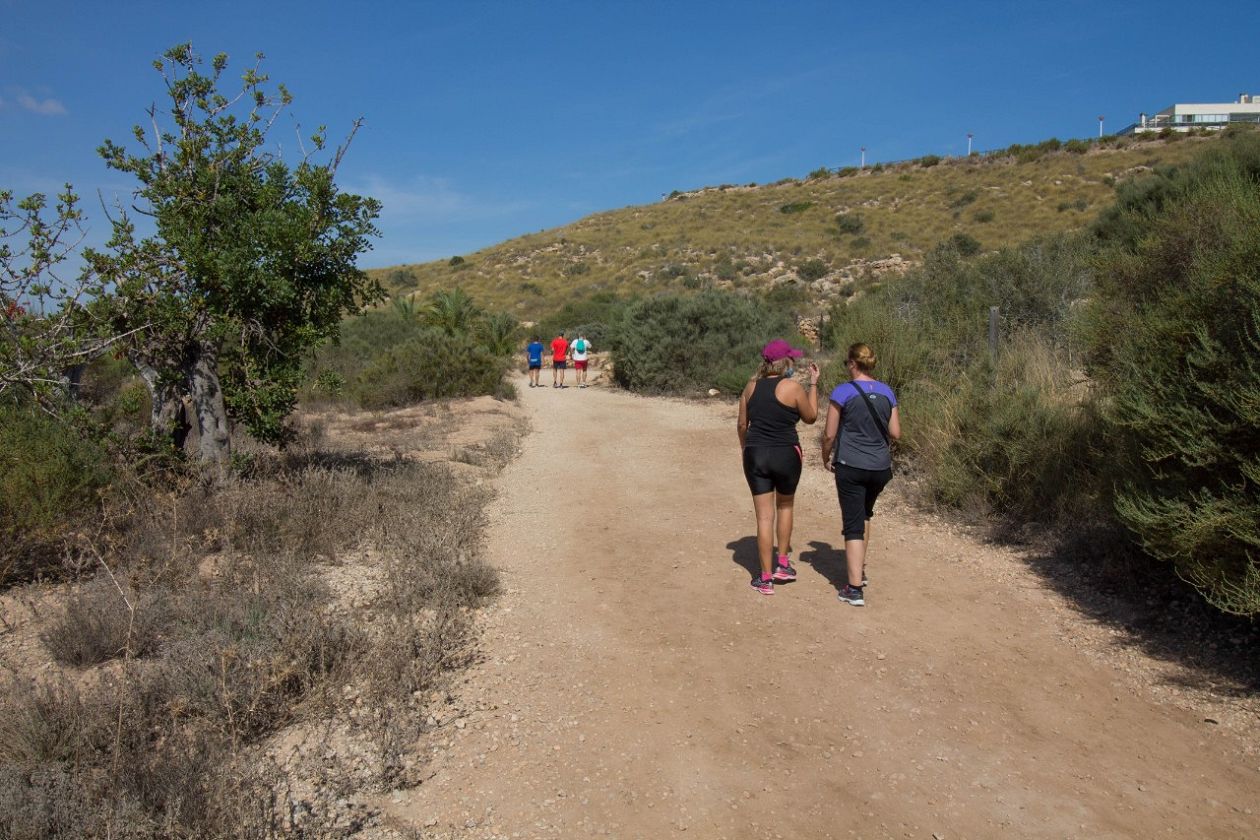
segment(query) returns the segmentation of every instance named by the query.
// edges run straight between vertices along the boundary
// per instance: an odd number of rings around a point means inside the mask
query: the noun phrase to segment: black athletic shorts
[[[846,541],[864,539],[866,521],[872,517],[876,500],[892,476],[892,470],[866,470],[835,463],[835,479],[843,521],[843,536]]]
[[[783,495],[793,495],[798,485],[802,469],[802,454],[799,446],[786,445],[784,446],[757,446],[745,447],[743,451],[743,467],[748,484],[753,495],[759,495],[773,491]]]

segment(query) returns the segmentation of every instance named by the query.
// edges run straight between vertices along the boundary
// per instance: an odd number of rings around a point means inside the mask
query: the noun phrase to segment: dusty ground
[[[982,544],[908,508],[892,493],[878,513],[866,608],[848,607],[834,598],[841,573],[837,512],[829,477],[813,457],[799,491],[795,543],[800,579],[765,598],[747,586],[755,559],[751,507],[741,473],[731,406],[638,398],[601,388],[528,389],[521,378],[521,402],[533,428],[518,457],[499,478],[489,538],[492,559],[504,573],[507,593],[484,617],[483,661],[466,676],[450,712],[420,747],[431,759],[428,782],[381,798],[387,824],[428,837],[810,838],[815,837],[1260,837],[1260,773],[1254,700],[1167,689],[1176,665],[1153,660],[1114,631],[1088,619],[1013,552]]]

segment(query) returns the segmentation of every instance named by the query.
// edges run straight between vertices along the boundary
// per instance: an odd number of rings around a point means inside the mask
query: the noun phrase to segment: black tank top
[[[745,446],[799,446],[799,440],[796,427],[801,415],[796,408],[783,405],[775,396],[776,387],[783,379],[779,377],[767,377],[756,382],[747,404],[748,428],[745,438]]]

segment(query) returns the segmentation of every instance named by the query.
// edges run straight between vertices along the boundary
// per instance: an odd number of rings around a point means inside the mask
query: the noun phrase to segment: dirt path
[[[534,426],[520,457],[503,472],[490,530],[490,557],[503,571],[508,592],[488,614],[483,659],[459,690],[460,709],[428,744],[434,775],[426,784],[383,801],[390,822],[437,837],[800,838],[825,837],[1260,837],[1260,758],[1190,712],[1160,702],[1126,674],[1081,654],[1064,638],[1081,619],[1011,556],[940,532],[890,499],[878,516],[867,607],[854,609],[835,600],[841,562],[834,490],[815,458],[798,493],[796,547],[801,578],[767,599],[747,584],[755,560],[751,508],[741,473],[731,406],[638,398],[606,389],[528,389],[521,380],[521,401]]]

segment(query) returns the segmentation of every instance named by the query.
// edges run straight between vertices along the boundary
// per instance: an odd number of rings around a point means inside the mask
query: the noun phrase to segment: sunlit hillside
[[[446,260],[374,271],[392,295],[427,294],[439,288],[462,287],[488,308],[506,310],[525,320],[543,317],[566,301],[606,291],[621,296],[673,288],[765,288],[786,285],[802,297],[820,302],[844,297],[870,279],[902,271],[943,240],[961,235],[964,246],[986,250],[1085,225],[1110,201],[1115,183],[1158,166],[1182,164],[1213,138],[1176,136],[1164,139],[1106,138],[1101,144],[1078,141],[1012,147],[1007,153],[952,159],[925,158],[903,163],[837,171],[821,170],[804,179],[788,179],[769,185],[724,185],[673,195],[661,202],[598,213],[562,227],[531,234]]]

